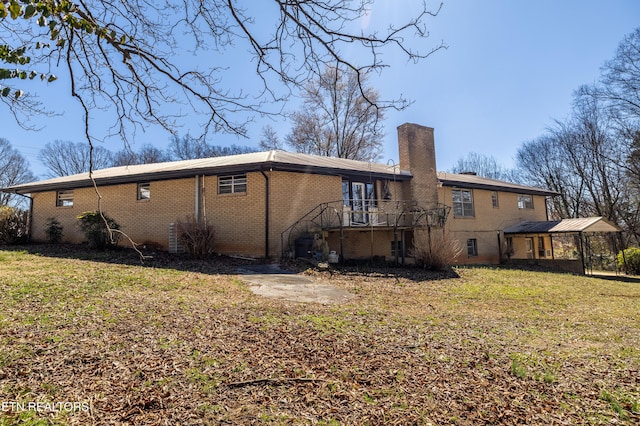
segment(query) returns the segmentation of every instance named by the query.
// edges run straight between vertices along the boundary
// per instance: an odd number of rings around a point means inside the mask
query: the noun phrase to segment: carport
[[[550,247],[550,256],[543,256],[552,261],[557,260],[554,252],[553,235],[574,235],[581,265],[582,273],[586,273],[587,269],[591,268],[591,264],[587,264],[586,259],[589,259],[591,254],[591,237],[595,235],[599,235],[611,233],[621,233],[621,228],[602,217],[589,217],[585,218],[580,218],[564,219],[553,221],[526,221],[507,228],[503,231],[506,238],[519,239],[532,239],[535,237],[547,236],[551,242]],[[533,257],[529,256],[523,257],[513,257],[516,259],[540,259],[535,256],[536,251],[532,250]]]

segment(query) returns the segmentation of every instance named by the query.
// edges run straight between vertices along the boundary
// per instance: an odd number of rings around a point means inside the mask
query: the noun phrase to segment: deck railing
[[[290,251],[296,239],[323,231],[371,228],[376,229],[384,228],[397,230],[424,226],[443,228],[451,207],[438,203],[421,203],[417,201],[403,201],[350,199],[321,203],[308,212],[281,233],[281,245],[284,256],[286,251]]]

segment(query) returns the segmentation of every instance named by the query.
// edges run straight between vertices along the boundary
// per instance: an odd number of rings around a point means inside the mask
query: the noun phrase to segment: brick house
[[[547,198],[556,194],[551,191],[480,177],[473,174],[457,174],[438,172],[439,183],[439,200],[453,206],[446,228],[451,238],[458,240],[464,249],[458,263],[496,263],[508,256],[526,258],[528,254],[514,249],[520,247],[520,241],[516,236],[504,236],[504,229],[523,222],[534,221],[547,221]],[[543,235],[541,242],[542,246],[551,247],[551,235]],[[544,253],[542,258],[552,258]]]
[[[382,164],[277,151],[260,152],[222,157],[110,168],[93,171],[91,180],[88,173],[56,178],[14,186],[2,190],[30,195],[32,213],[31,234],[33,241],[46,241],[46,220],[54,217],[64,226],[64,241],[80,243],[84,238],[77,226],[77,216],[83,212],[101,209],[120,224],[122,231],[138,244],[152,244],[171,251],[179,249],[175,222],[190,217],[212,224],[215,230],[215,249],[221,253],[257,257],[301,256],[317,253],[326,257],[332,250],[346,258],[380,257],[405,260],[409,255],[413,237],[417,229],[439,229],[456,239],[464,249],[457,263],[497,263],[503,258],[507,241],[502,230],[525,221],[547,221],[546,198],[555,194],[545,190],[463,174],[437,173],[433,133],[433,128],[407,123],[398,127],[399,164]]]

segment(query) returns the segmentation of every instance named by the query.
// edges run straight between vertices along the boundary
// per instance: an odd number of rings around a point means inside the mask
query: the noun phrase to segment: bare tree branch
[[[362,97],[374,107],[406,107],[405,100],[385,102],[368,98],[362,79],[372,71],[379,72],[388,65],[382,61],[382,53],[391,50],[400,51],[409,61],[418,61],[445,47],[441,42],[423,52],[416,49],[429,34],[426,29],[427,19],[437,15],[439,9],[430,12],[424,3],[406,23],[390,23],[386,30],[366,32],[358,25],[374,8],[373,1],[322,0],[298,1],[274,0],[256,5],[252,2],[237,0],[166,0],[152,3],[145,0],[79,0],[75,3],[27,0],[21,3],[19,14],[0,16],[0,24],[5,35],[0,35],[0,44],[24,48],[25,68],[44,68],[35,75],[50,76],[50,70],[60,71],[71,84],[71,93],[79,102],[85,114],[85,124],[89,141],[116,135],[127,143],[149,125],[157,125],[175,134],[185,116],[200,118],[203,139],[208,133],[221,132],[245,135],[247,122],[253,114],[279,114],[287,97],[311,79],[320,76],[327,65],[348,67],[356,73]],[[227,82],[227,77],[253,61],[255,79],[249,84],[235,87]],[[18,97],[12,100],[2,96],[2,101],[14,115],[23,110],[38,111],[38,104],[28,104],[29,97]],[[98,133],[92,126],[93,119],[98,116],[111,120],[111,131],[107,134]],[[229,53],[246,50],[248,60],[240,66],[227,61]],[[19,84],[0,79],[3,86],[18,91]],[[0,66],[12,58],[0,56]]]

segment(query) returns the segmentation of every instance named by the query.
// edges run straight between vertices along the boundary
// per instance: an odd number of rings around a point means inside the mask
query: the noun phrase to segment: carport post
[[[583,274],[586,274],[586,267],[584,255],[584,247],[583,236],[583,232],[579,232],[580,253],[581,255],[582,268]]]

